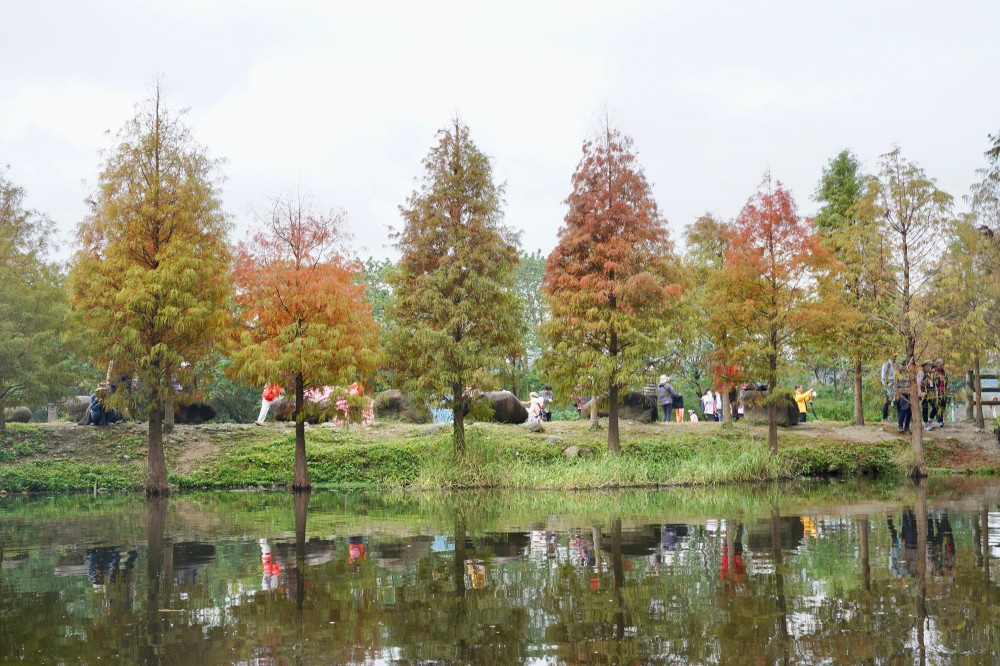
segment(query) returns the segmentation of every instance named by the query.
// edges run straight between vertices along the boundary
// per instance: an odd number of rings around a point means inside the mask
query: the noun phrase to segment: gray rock
[[[490,420],[501,423],[514,424],[521,424],[526,422],[528,418],[528,413],[527,409],[514,394],[508,391],[493,391],[484,393],[477,399],[487,403],[491,416]]]
[[[376,417],[380,419],[396,419],[410,423],[428,423],[432,421],[432,413],[426,404],[418,402],[412,394],[404,392],[398,389],[389,389],[382,392],[375,398],[374,407]]]
[[[187,404],[175,405],[175,424],[180,425],[198,425],[214,419],[217,413],[214,407],[208,403],[198,402]]]
[[[768,408],[763,403],[767,396],[767,391],[747,390],[744,394],[745,416],[746,420],[753,423],[764,424],[768,423]],[[799,414],[798,407],[793,398],[789,396],[776,407],[776,419],[777,425],[785,427],[796,426],[799,422]]]
[[[89,406],[90,400],[89,396],[82,395],[67,398],[59,403],[61,408],[66,412],[68,419],[74,422],[78,422],[83,419]]]
[[[580,457],[588,457],[592,455],[592,450],[588,447],[574,446],[567,447],[563,452],[564,456],[569,459]]]
[[[563,439],[555,435],[549,435],[546,439],[546,441],[553,444],[557,444],[561,442],[562,440]]]
[[[654,399],[639,392],[631,391],[621,396],[621,402],[618,406],[618,415],[620,419],[633,420],[645,423],[653,422]],[[608,413],[607,396],[600,396],[598,400],[598,417],[607,419]],[[581,419],[589,419],[592,399],[585,404],[581,411]]]
[[[529,431],[535,433],[539,433],[544,432],[544,427],[540,421],[530,421],[523,424],[523,427]]]

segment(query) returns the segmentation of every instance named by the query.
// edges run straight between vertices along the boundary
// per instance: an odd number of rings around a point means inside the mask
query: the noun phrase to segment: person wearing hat
[[[528,408],[528,423],[541,421],[544,410],[544,403],[538,392],[532,391],[529,395],[529,402],[521,401],[522,404]]]

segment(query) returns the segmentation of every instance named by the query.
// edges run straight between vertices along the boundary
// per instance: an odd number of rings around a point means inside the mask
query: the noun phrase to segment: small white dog
[[[698,422],[699,418],[697,414],[694,410],[689,410],[690,415],[689,420],[692,422]]]

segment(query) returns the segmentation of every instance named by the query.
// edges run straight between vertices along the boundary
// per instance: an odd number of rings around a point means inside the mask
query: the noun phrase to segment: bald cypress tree
[[[225,337],[230,317],[224,306],[230,294],[228,234],[229,224],[221,209],[216,182],[217,165],[193,139],[187,127],[167,109],[158,86],[153,98],[137,108],[136,115],[123,127],[112,150],[108,151],[91,204],[91,212],[77,230],[80,245],[71,272],[71,301],[89,335],[88,346],[94,364],[114,363],[132,371],[142,387],[134,396],[136,410],[149,415],[147,493],[157,495],[169,492],[163,443],[163,410],[173,395],[175,378],[185,360],[191,369]]]
[[[559,242],[547,259],[543,290],[550,317],[543,327],[544,348],[543,367],[566,391],[578,382],[608,391],[608,447],[613,454],[620,451],[617,406],[622,392],[636,372],[646,367],[646,360],[662,348],[670,313],[668,306],[679,294],[676,259],[661,216],[635,152],[632,140],[606,123],[599,135],[583,144],[583,156],[572,178],[572,190],[566,202],[569,208],[559,232]]]
[[[453,411],[453,447],[459,456],[465,451],[464,419],[476,388],[495,386],[505,359],[520,354],[520,312],[514,288],[514,269],[518,260],[518,241],[514,232],[503,224],[503,187],[493,183],[491,160],[475,146],[466,125],[456,118],[449,128],[438,131],[438,141],[423,162],[424,174],[420,184],[400,210],[404,220],[403,228],[392,233],[401,257],[389,280],[393,294],[387,310],[386,354],[397,386],[438,402]]]

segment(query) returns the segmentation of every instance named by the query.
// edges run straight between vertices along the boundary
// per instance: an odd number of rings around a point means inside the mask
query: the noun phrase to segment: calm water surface
[[[1000,566],[991,564],[1000,552],[1000,483],[979,479],[946,479],[919,486],[851,482],[786,486],[565,494],[545,493],[445,495],[322,493],[299,497],[269,493],[187,494],[149,503],[139,496],[0,497],[0,664],[527,664],[773,664],[935,664],[1000,662]]]

